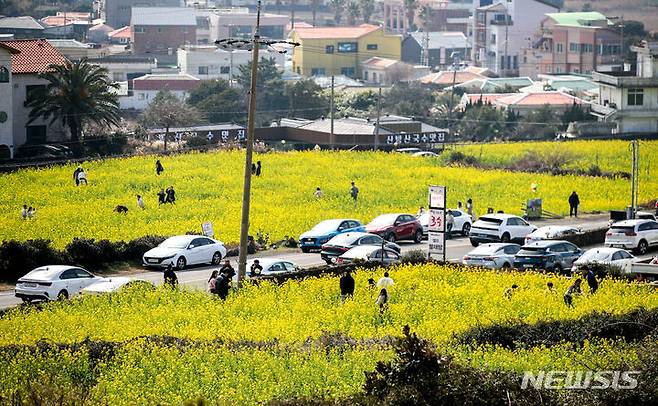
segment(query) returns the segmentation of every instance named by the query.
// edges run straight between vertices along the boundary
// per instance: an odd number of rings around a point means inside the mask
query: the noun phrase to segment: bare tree
[[[170,127],[174,127],[194,125],[201,122],[201,115],[197,109],[188,105],[167,89],[158,91],[156,96],[139,118],[139,123],[146,127],[154,127],[165,128],[164,147],[166,153]]]

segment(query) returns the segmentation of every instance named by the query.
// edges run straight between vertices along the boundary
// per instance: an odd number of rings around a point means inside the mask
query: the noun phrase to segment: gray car
[[[524,245],[519,252],[515,255],[514,267],[518,269],[540,269],[557,273],[565,272],[569,274],[574,262],[584,253],[581,249],[572,243],[567,241],[555,240],[540,240]]]
[[[521,249],[521,245],[510,243],[489,243],[480,245],[471,251],[463,257],[462,263],[466,265],[475,266],[479,266],[496,269],[505,268],[511,268],[514,263],[514,255]]]

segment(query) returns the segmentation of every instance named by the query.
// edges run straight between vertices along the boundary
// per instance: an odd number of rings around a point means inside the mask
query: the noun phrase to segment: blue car
[[[302,252],[307,253],[313,250],[319,250],[323,244],[327,242],[336,235],[348,232],[365,232],[365,228],[360,221],[352,219],[333,219],[331,220],[326,220],[319,223],[312,229],[304,233],[300,236],[299,243]]]

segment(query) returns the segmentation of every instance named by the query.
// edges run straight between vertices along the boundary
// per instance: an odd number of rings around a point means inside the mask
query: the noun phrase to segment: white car
[[[400,254],[392,249],[384,248],[382,251],[382,248],[377,246],[362,245],[352,248],[338,257],[335,262],[338,264],[348,264],[359,260],[367,262],[378,262],[384,265],[389,265],[398,263],[400,260]]]
[[[168,238],[155,248],[148,251],[143,255],[143,266],[150,267],[166,268],[171,264],[179,270],[184,269],[187,265],[204,264],[211,264],[218,265],[222,259],[226,256],[227,251],[222,242],[204,236],[194,235],[183,235]]]
[[[480,217],[477,221],[472,224],[469,237],[472,245],[476,247],[481,243],[492,242],[500,242],[507,243],[513,241],[524,242],[525,236],[535,231],[538,228],[526,222],[523,218],[513,215],[501,213],[492,213]]]
[[[581,266],[594,263],[599,264],[611,265],[619,267],[625,272],[631,272],[631,264],[639,260],[624,249],[612,248],[602,247],[604,248],[592,248],[585,252],[579,259],[574,262],[572,269],[572,273],[576,273]]]
[[[566,236],[577,234],[580,230],[576,228],[568,226],[544,226],[537,229],[525,237],[525,245],[536,241],[545,240],[562,239]]]
[[[430,151],[419,151],[411,154],[412,156],[417,157],[440,157],[438,156],[440,155]]]
[[[648,251],[649,247],[658,245],[658,222],[651,220],[638,219],[634,220],[627,220],[614,223],[606,234],[605,245],[609,247],[616,247],[631,250],[635,250],[640,254],[644,254]]]
[[[107,277],[81,290],[82,295],[97,295],[116,292],[120,291],[121,289],[140,285],[154,288],[154,286],[151,282],[143,280],[139,280],[128,277]]]
[[[464,256],[462,262],[464,265],[479,266],[496,269],[505,268],[512,268],[514,261],[514,257],[522,247],[520,245],[511,243],[489,243],[480,245]]]
[[[301,268],[298,265],[290,261],[281,259],[273,258],[258,258],[259,263],[262,267],[261,275],[265,276],[297,271]],[[250,273],[251,267],[254,262],[255,261],[251,260],[247,262],[246,269],[247,277],[251,277]]]
[[[459,209],[450,209],[453,215],[454,219],[454,224],[451,234],[459,233],[464,236],[468,236],[472,225],[472,221],[471,216],[466,213],[466,212]],[[427,211],[417,218],[421,224],[423,228],[423,234],[426,238],[428,234],[429,224],[429,211]]]
[[[100,277],[96,276],[80,267],[65,265],[48,265],[33,270],[18,280],[15,289],[15,296],[21,299],[25,302],[30,302],[34,300],[46,300],[67,299],[78,295],[82,289],[104,279]]]

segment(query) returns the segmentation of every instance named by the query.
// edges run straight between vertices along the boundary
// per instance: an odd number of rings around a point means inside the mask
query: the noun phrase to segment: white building
[[[132,93],[125,97],[120,97],[119,100],[121,109],[132,109],[140,111],[145,109],[148,105],[155,97],[160,90],[168,90],[180,99],[184,101],[189,95],[190,91],[197,87],[200,82],[198,78],[190,75],[189,74],[148,74],[140,77],[133,80]]]
[[[0,97],[0,159],[5,158],[9,158],[13,156],[13,126],[12,113],[13,109],[12,87],[11,58],[12,54],[18,53],[19,51],[4,44],[0,43],[0,95],[3,97]]]
[[[430,73],[430,68],[426,66],[412,65],[401,61],[390,59],[377,57],[373,57],[361,62],[364,82],[372,84],[391,85],[400,82],[411,81],[416,80]]]
[[[248,8],[227,8],[223,9],[196,9],[197,33],[197,44],[212,44],[217,40],[229,38],[251,38],[256,22],[256,13],[250,13]],[[260,34],[262,38],[279,39],[285,39],[287,34],[285,28],[289,21],[289,16],[266,13],[261,13],[260,22]]]
[[[549,1],[545,0],[508,0],[493,2],[485,0],[474,0],[475,9],[472,22],[473,45],[472,52],[472,61],[478,66],[486,67],[499,76],[518,76],[521,50],[528,45],[528,38],[535,32],[541,21],[545,18],[545,14],[558,12],[559,8]]]
[[[239,66],[251,63],[252,53],[246,50],[225,50],[212,45],[199,45],[197,46],[186,46],[179,49],[177,54],[178,60],[178,66],[181,73],[192,75],[203,80],[219,79],[230,80],[239,74]],[[285,61],[283,54],[272,50],[260,50],[259,55],[260,59],[274,59],[277,66],[281,69],[283,69]]]
[[[599,84],[599,101],[592,106],[592,114],[596,115],[601,122],[613,122],[617,124],[616,133],[658,133],[658,43],[649,43],[644,40],[641,46],[634,46],[630,48],[637,53],[637,71],[607,72],[594,72],[592,77],[595,82]]]

